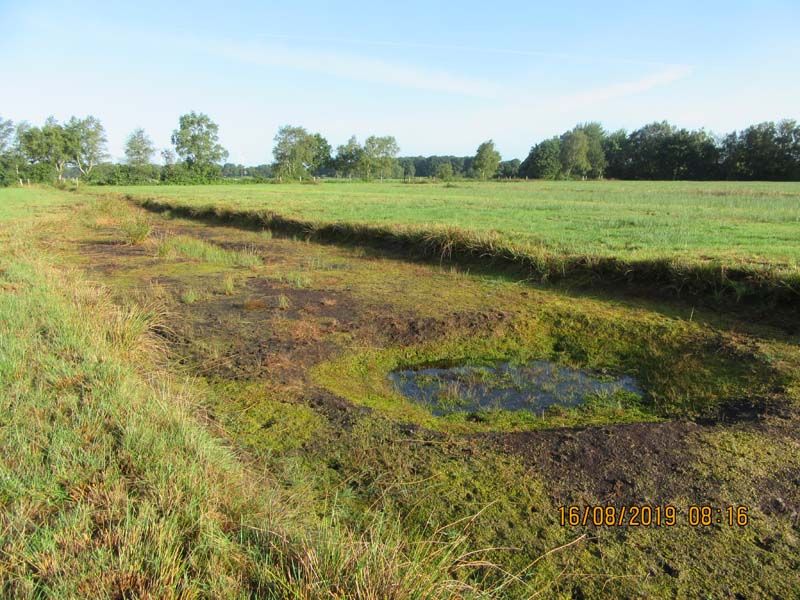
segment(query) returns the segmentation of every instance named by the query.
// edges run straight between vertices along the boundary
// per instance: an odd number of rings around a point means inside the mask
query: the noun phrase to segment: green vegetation
[[[134,245],[143,243],[151,235],[151,228],[149,220],[146,214],[141,213],[137,213],[131,217],[127,219],[121,224],[121,228],[127,242]]]
[[[148,187],[144,186],[105,188],[101,193],[112,192],[129,195],[136,199],[164,199],[182,206],[275,212],[283,216],[316,224],[337,223],[452,227],[485,235],[496,232],[498,239],[527,248],[544,246],[560,253],[618,257],[632,260],[665,257],[700,260],[722,259],[730,264],[768,262],[794,267],[800,259],[800,184],[762,183],[725,183],[575,182],[484,184],[471,183],[452,188],[431,185],[411,186],[395,182],[379,184],[337,183],[318,186],[282,185]]]
[[[418,539],[405,536],[395,518],[365,513],[356,529],[340,521],[324,501],[312,506],[261,469],[253,470],[204,425],[196,411],[199,398],[210,408],[234,390],[226,386],[206,389],[167,368],[160,334],[169,320],[161,308],[117,305],[110,289],[91,283],[75,272],[52,267],[71,254],[53,255],[53,240],[68,246],[86,235],[94,237],[101,222],[113,239],[119,234],[104,205],[57,191],[15,190],[0,193],[0,402],[2,406],[0,508],[0,595],[18,598],[63,597],[143,597],[293,598],[462,597],[482,581],[481,575],[468,582],[475,569],[463,548],[467,540],[451,527]],[[295,424],[269,446],[274,453],[297,447],[324,421],[307,407],[273,410],[261,407],[258,431],[264,432],[262,417]],[[50,215],[37,218],[35,208],[50,207]],[[459,583],[453,580],[454,569],[467,577]],[[81,222],[97,224],[91,229],[81,229]]]
[[[0,397],[4,401],[0,495],[0,595],[19,597],[119,596],[317,598],[728,597],[793,597],[800,588],[797,537],[791,514],[800,501],[793,482],[800,465],[797,437],[800,357],[791,319],[780,327],[680,305],[577,295],[446,265],[406,262],[364,249],[325,245],[262,233],[264,223],[240,228],[181,219],[178,212],[148,215],[151,234],[142,244],[129,245],[123,228],[142,210],[116,198],[32,189],[0,191]],[[386,376],[395,369],[466,364],[526,363],[534,358],[610,376],[631,375],[643,386],[642,399],[630,394],[598,395],[576,409],[554,407],[543,415],[499,410],[439,417],[398,395]],[[563,527],[558,518],[559,505],[672,503],[682,511],[699,502],[749,506],[750,523],[745,529],[726,525],[622,528]],[[443,403],[460,403],[459,394],[443,394]],[[477,371],[475,380],[487,383],[491,375]],[[190,304],[182,299],[188,290],[198,295]],[[337,186],[301,186],[312,191]]]
[[[158,256],[164,258],[179,256],[222,265],[230,265],[254,267],[262,263],[261,257],[251,249],[235,250],[227,250],[197,239],[179,235],[165,237],[158,245],[156,251]]]
[[[767,360],[745,359],[726,339],[717,339],[704,327],[684,322],[645,323],[640,317],[631,318],[625,311],[591,306],[591,312],[570,309],[558,302],[551,308],[538,307],[534,315],[523,317],[503,329],[501,334],[490,337],[436,339],[433,343],[348,354],[314,369],[314,378],[337,395],[379,410],[398,420],[414,422],[431,429],[465,432],[536,429],[679,418],[714,418],[725,409],[726,399],[746,396],[767,398],[771,389],[787,384],[786,374],[774,371]],[[523,411],[488,410],[475,413],[456,412],[443,417],[433,417],[429,410],[403,397],[392,385],[388,378],[390,371],[434,365],[491,364],[502,361],[524,364],[537,359],[553,360],[571,367],[633,375],[648,392],[643,402],[605,402],[602,397],[576,408],[551,411],[544,415]]]
[[[795,184],[584,183],[548,183],[471,184],[454,187],[409,186],[399,183],[372,185],[339,183],[316,186],[207,186],[200,188],[133,187],[113,189],[149,209],[273,230],[321,241],[359,243],[441,260],[450,259],[487,268],[510,268],[522,277],[536,280],[633,289],[663,296],[679,295],[719,306],[747,302],[770,306],[792,304],[800,290],[798,216],[800,191]],[[762,208],[767,201],[772,209],[767,213]]]
[[[480,144],[474,156],[398,156],[400,148],[394,136],[368,136],[362,146],[354,135],[333,154],[331,144],[319,133],[309,133],[304,127],[287,125],[280,128],[274,139],[274,164],[249,167],[228,163],[221,165],[229,153],[219,142],[219,127],[207,114],[192,112],[180,116],[178,127],[170,137],[174,148],[161,150],[163,166],[151,164],[155,149],[147,133],[139,127],[128,136],[125,146],[126,164],[102,162],[107,157],[105,129],[97,118],[90,116],[60,124],[51,116],[41,128],[0,118],[0,185],[64,182],[65,177],[101,185],[135,185],[152,183],[203,184],[226,181],[304,181],[314,183],[318,177],[359,178],[366,180],[392,178],[418,182],[421,177],[448,180],[453,178],[552,179],[705,180],[800,181],[800,124],[790,119],[774,122],[764,122],[718,138],[708,131],[679,129],[665,121],[652,123],[629,133],[623,130],[608,132],[597,122],[579,124],[571,130],[534,145],[525,159],[503,160],[491,139]]]

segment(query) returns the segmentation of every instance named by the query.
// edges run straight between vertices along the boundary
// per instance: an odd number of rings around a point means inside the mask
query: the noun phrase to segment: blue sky
[[[796,0],[631,2],[470,2],[261,2],[61,2],[0,0],[0,113],[1,117],[38,123],[51,114],[60,119],[91,113],[105,122],[112,156],[121,157],[124,139],[138,125],[145,128],[159,147],[166,147],[179,115],[192,109],[208,113],[220,126],[220,136],[233,161],[252,165],[271,161],[272,140],[279,125],[297,124],[322,133],[336,146],[352,135],[393,134],[406,154],[471,154],[482,140],[493,138],[505,158],[523,158],[532,144],[586,120],[599,120],[609,129],[632,128],[663,118],[685,127],[705,127],[720,134],[758,121],[800,117],[800,3]]]

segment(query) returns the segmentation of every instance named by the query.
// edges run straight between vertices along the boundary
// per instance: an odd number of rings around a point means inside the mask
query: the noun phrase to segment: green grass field
[[[318,223],[340,222],[379,225],[405,225],[417,227],[448,226],[478,233],[497,232],[502,240],[526,248],[543,246],[551,250],[572,255],[612,256],[632,260],[670,257],[693,261],[716,259],[733,264],[771,264],[795,270],[800,259],[800,183],[685,182],[528,182],[506,183],[459,182],[451,184],[405,184],[400,182],[370,183],[328,182],[320,184],[113,187],[92,189],[94,193],[117,192],[140,198],[156,198],[191,206],[211,205],[228,208],[273,211],[283,216]]]

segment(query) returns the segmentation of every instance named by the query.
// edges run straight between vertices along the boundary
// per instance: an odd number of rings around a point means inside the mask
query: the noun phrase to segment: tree
[[[531,148],[528,156],[522,163],[519,168],[520,175],[536,179],[558,179],[561,173],[561,143],[560,138],[555,137],[544,141]]]
[[[605,132],[600,124],[596,122],[592,122],[578,125],[575,129],[584,133],[587,138],[587,152],[586,154],[589,165],[586,175],[591,178],[598,179],[603,177],[607,164],[603,145],[603,141],[605,137]]]
[[[509,160],[500,162],[498,173],[500,177],[511,179],[519,176],[519,169],[522,162],[518,159],[513,159]]]
[[[676,133],[676,128],[665,121],[648,124],[631,133],[627,142],[627,151],[629,171],[629,176],[635,179],[663,180],[672,178],[671,169],[666,168],[666,142]]]
[[[248,168],[248,174],[255,179],[269,179],[272,175],[272,165],[266,164],[263,164]]]
[[[96,117],[90,116],[83,119],[72,117],[64,127],[64,131],[69,149],[70,160],[78,169],[83,176],[88,176],[94,167],[106,157],[106,137],[103,125]]]
[[[20,150],[30,165],[34,165],[51,168],[59,181],[63,181],[63,173],[72,155],[72,146],[63,126],[58,123],[53,117],[49,117],[41,128],[37,127],[26,127],[20,134]],[[46,169],[36,169],[35,180],[43,180],[46,176]]]
[[[409,157],[405,157],[397,160],[401,170],[403,179],[407,181],[412,180],[415,176],[416,171],[416,167],[414,158]]]
[[[451,162],[447,161],[448,162],[443,162],[437,166],[436,173],[437,179],[444,181],[448,181],[452,180],[453,176],[453,168]]]
[[[218,126],[206,114],[192,112],[179,117],[179,128],[173,131],[171,139],[177,153],[184,161],[189,169],[208,173],[211,167],[215,166],[227,158],[228,152],[218,141]]]
[[[317,173],[329,166],[331,160],[330,156],[331,148],[326,139],[319,134],[310,134],[305,128],[288,125],[280,128],[274,139],[275,145],[273,152],[275,159],[275,170],[278,176],[293,179],[301,178],[305,175]]]
[[[332,148],[329,142],[319,133],[312,134],[312,143],[314,147],[314,155],[309,168],[312,174],[317,175],[325,174],[332,166]]]
[[[480,145],[477,150],[473,163],[473,168],[480,179],[484,180],[494,177],[497,172],[501,159],[501,154],[496,150],[492,140],[488,140]]]
[[[6,120],[0,117],[0,154],[4,154],[9,151],[13,140],[14,132],[14,123],[10,120]]]
[[[628,177],[629,170],[628,151],[628,136],[625,130],[619,130],[607,135],[603,141],[603,148],[607,163],[606,170],[606,175],[612,178],[623,179]]]
[[[24,182],[24,178],[30,178],[31,173],[28,173],[26,168],[30,163],[24,151],[23,139],[26,133],[32,126],[28,123],[24,121],[17,124],[14,129],[13,138],[4,156],[5,166],[10,179],[11,176],[22,186]],[[49,177],[45,177],[44,180],[49,179]]]
[[[360,168],[363,178],[369,180],[374,174],[378,174],[381,179],[391,176],[399,151],[399,146],[393,136],[370,136],[365,141],[363,150],[360,160]]]
[[[0,186],[6,186],[13,182],[15,178],[15,164],[13,159],[14,125],[11,120],[6,120],[0,117]]]
[[[363,152],[363,149],[357,140],[356,136],[352,136],[345,145],[338,146],[336,156],[333,161],[336,172],[346,177],[351,177],[358,170]]]
[[[566,177],[577,177],[582,178],[591,170],[591,165],[588,158],[589,140],[587,135],[581,130],[576,129],[562,135],[561,142],[561,150],[560,154],[562,171]]]
[[[751,126],[740,132],[735,132],[726,137],[722,145],[722,161],[724,174],[730,179],[765,180],[796,180],[800,178],[800,128],[794,120],[785,120],[778,123],[766,122]]]
[[[226,163],[222,166],[221,173],[222,178],[239,178],[243,177],[247,175],[247,168],[243,165],[230,163]]]
[[[778,123],[777,132],[777,141],[781,152],[782,174],[784,179],[796,181],[800,179],[800,125],[795,120],[787,119]]]
[[[151,164],[152,158],[156,150],[151,139],[142,128],[136,128],[128,137],[125,143],[125,154],[127,163],[134,167],[143,167]]]
[[[176,157],[175,153],[172,149],[166,148],[161,150],[160,154],[163,162],[165,166],[170,166],[174,165],[176,161]]]

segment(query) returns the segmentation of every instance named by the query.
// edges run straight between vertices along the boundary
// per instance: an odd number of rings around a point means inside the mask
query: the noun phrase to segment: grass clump
[[[222,290],[223,294],[227,296],[231,296],[235,293],[236,289],[236,281],[232,274],[226,274],[222,280]]]
[[[200,299],[200,293],[196,289],[192,288],[187,288],[180,292],[179,298],[182,303],[189,305],[193,304]]]
[[[307,273],[299,271],[292,271],[282,276],[281,280],[286,282],[298,289],[303,289],[311,287],[312,283],[312,279]]]
[[[126,243],[133,245],[138,245],[144,243],[148,238],[153,230],[149,220],[144,213],[139,212],[126,219],[120,224],[120,228],[123,232]]]
[[[261,258],[256,251],[250,248],[239,250],[229,250],[199,239],[181,235],[166,237],[159,244],[156,251],[158,256],[164,258],[184,257],[222,266],[247,267],[255,268],[263,264]]]

